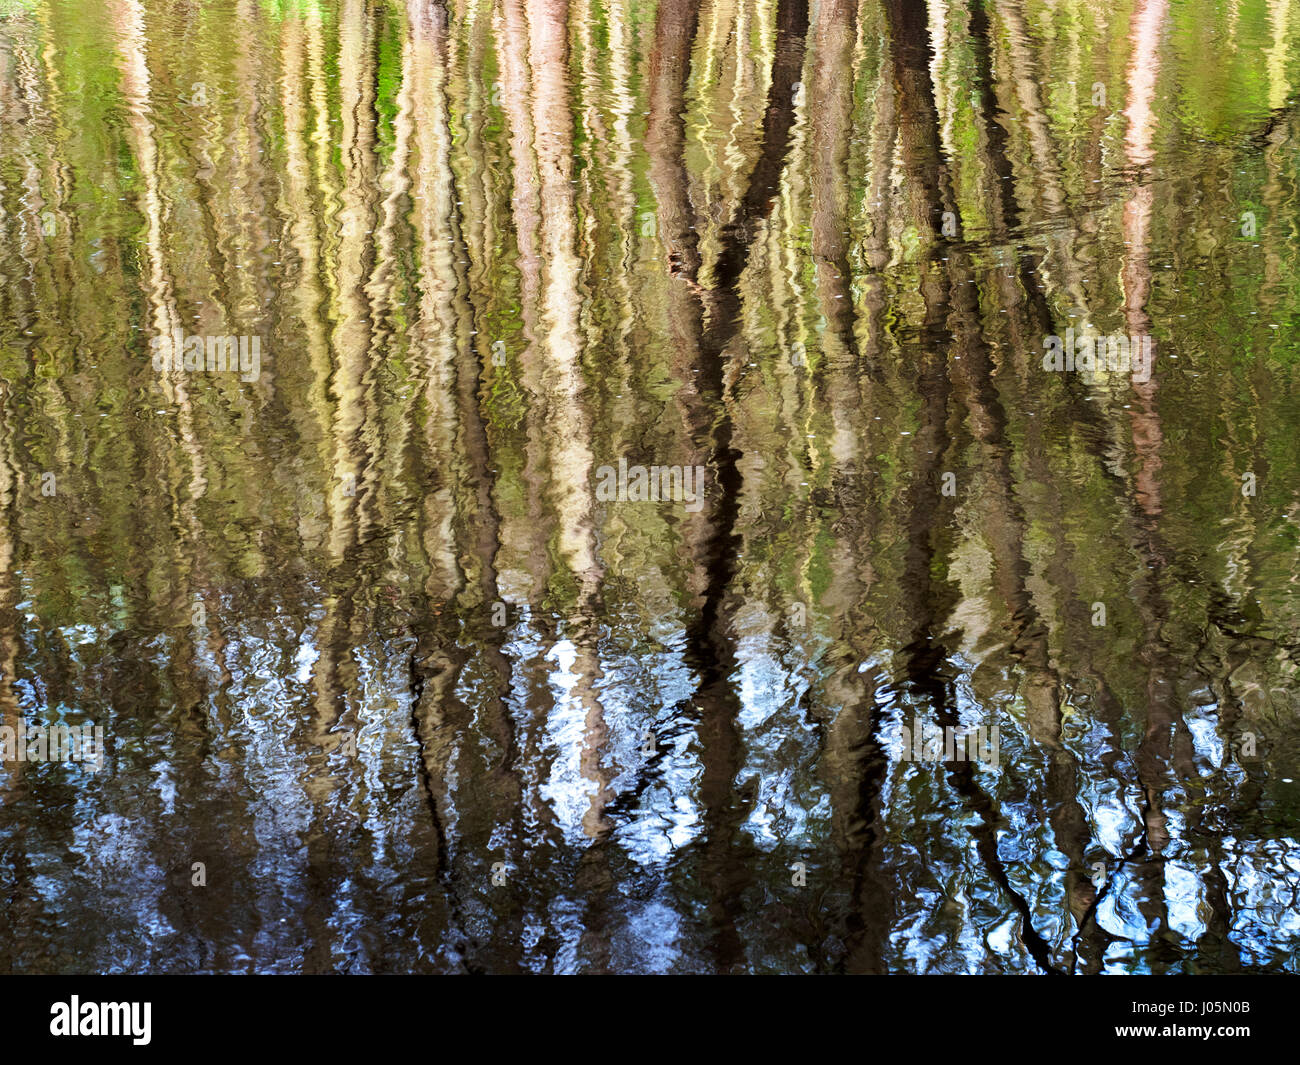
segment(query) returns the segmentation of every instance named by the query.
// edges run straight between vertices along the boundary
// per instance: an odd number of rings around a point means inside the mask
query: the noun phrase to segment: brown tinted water
[[[1300,528],[1300,10],[1291,0],[1080,2],[1065,0],[468,0],[464,2],[0,0],[0,728],[0,971],[979,972],[1280,972],[1300,969],[1300,604],[1295,566]],[[40,750],[34,728],[102,727],[102,766]],[[1113,360],[1089,370],[1079,340],[1100,336]]]

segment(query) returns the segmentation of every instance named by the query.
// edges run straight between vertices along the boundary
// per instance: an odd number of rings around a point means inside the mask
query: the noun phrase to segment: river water
[[[1300,970],[1300,598],[1295,564],[1300,533],[1300,8],[1291,0],[930,0],[217,0],[0,0],[0,972],[513,972],[1222,973]]]

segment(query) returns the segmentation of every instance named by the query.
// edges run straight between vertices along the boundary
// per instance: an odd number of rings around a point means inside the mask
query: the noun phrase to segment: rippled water
[[[1291,0],[930,0],[338,0],[0,0],[0,729],[0,971],[1236,972],[1300,970],[1300,660],[1300,234],[1300,8]],[[1102,369],[1066,365],[1084,336],[1124,337]],[[102,728],[103,746],[55,752],[56,725]]]

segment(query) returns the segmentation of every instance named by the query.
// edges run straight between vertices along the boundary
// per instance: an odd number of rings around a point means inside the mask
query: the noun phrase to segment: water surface
[[[50,758],[0,761],[0,972],[1227,972],[1300,970],[1300,604],[1295,563],[1300,532],[1300,9],[1290,0],[647,0],[0,0],[0,726],[103,726],[103,767]],[[1089,335],[1150,344],[1151,368],[1045,369],[1052,343]],[[932,729],[983,728],[975,760],[924,748]],[[639,499],[638,467],[658,469],[662,500]],[[179,336],[181,364],[158,357]]]

